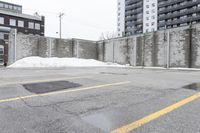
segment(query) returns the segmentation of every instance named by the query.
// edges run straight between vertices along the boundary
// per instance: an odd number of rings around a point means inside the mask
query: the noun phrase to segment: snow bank
[[[70,58],[59,58],[53,57],[55,58],[50,58],[32,57],[29,57],[19,60],[13,64],[8,67],[11,68],[43,68],[48,67],[52,68],[65,67],[126,67],[123,65],[121,65],[113,63],[107,63],[99,61],[92,59],[88,59]]]

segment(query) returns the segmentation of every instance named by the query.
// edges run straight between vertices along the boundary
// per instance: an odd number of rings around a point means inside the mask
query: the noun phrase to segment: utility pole
[[[64,13],[60,13],[59,16],[60,26],[60,30],[59,32],[60,36],[60,40],[62,37],[62,18],[64,15]]]

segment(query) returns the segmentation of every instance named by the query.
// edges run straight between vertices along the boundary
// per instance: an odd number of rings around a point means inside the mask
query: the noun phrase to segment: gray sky
[[[18,4],[23,5],[23,13],[33,14],[34,12],[38,12],[38,13],[46,16],[46,22],[45,35],[47,36],[56,37],[60,36],[59,35],[55,33],[59,31],[59,20],[58,16],[59,12],[64,12],[65,14],[64,18],[63,19],[63,38],[77,38],[90,39],[94,40],[99,39],[101,33],[114,32],[116,31],[117,19],[116,17],[117,13],[117,0],[4,0],[4,1]]]

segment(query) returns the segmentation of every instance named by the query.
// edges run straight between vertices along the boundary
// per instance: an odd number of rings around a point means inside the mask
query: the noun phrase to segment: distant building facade
[[[5,65],[6,67],[8,60],[8,53],[9,35],[11,29],[15,29],[16,33],[31,34],[40,36],[44,36],[45,28],[45,18],[44,16],[40,16],[36,13],[35,15],[31,15],[23,14],[22,11],[22,7],[23,6],[14,4],[1,1],[0,2],[0,65]]]
[[[120,37],[124,36],[125,32],[125,26],[124,28],[125,20],[125,11],[124,13],[125,7],[125,1],[123,0],[118,0],[118,6],[117,13],[118,17],[117,18],[117,36]]]
[[[20,32],[26,34],[30,34],[44,36],[45,28],[45,20],[44,16],[39,16],[38,14],[32,15],[23,14],[22,11],[22,7],[23,6],[14,4],[1,1],[0,2],[0,27],[4,27],[8,28],[17,29],[17,32]],[[0,39],[2,39],[4,38],[4,34],[0,32]]]
[[[119,19],[122,20],[124,19],[124,23],[120,21],[120,24],[125,24],[119,26],[124,27],[124,35],[127,36],[138,34],[151,32],[164,29],[167,28],[173,28],[177,27],[184,26],[200,22],[200,0],[121,0],[121,3],[125,2],[125,7],[123,11],[122,12],[122,9],[120,14],[125,14],[124,16],[118,14],[118,17],[123,17]]]

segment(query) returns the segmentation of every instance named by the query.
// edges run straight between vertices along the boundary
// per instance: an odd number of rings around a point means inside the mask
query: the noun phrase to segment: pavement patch
[[[74,88],[81,87],[82,85],[80,84],[67,81],[52,81],[54,82],[49,82],[35,83],[27,84],[23,84],[23,87],[30,92],[37,94],[50,93],[48,92],[62,91],[62,90]]]
[[[188,85],[187,85],[182,88],[198,91],[200,91],[200,83],[193,83]]]
[[[100,72],[100,74],[111,75],[129,75],[126,73],[118,73],[106,72]]]

